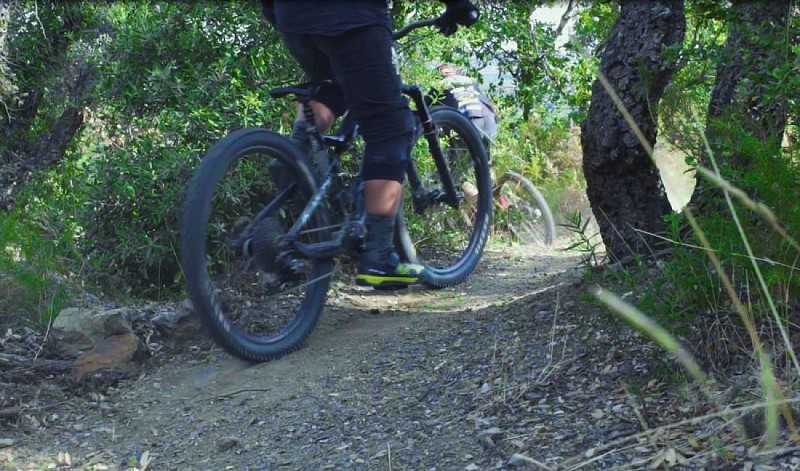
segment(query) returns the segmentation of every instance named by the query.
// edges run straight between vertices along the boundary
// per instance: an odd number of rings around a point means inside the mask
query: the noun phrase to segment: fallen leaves
[[[687,458],[673,448],[667,448],[667,449],[657,454],[652,460],[649,466],[649,469],[657,469],[665,465],[669,468],[675,467],[677,465],[687,465],[689,462]]]

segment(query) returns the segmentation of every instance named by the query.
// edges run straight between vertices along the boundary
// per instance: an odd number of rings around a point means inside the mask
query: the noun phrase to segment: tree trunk
[[[708,112],[707,132],[712,141],[719,136],[713,122],[729,113],[740,113],[743,118],[744,127],[762,140],[781,140],[786,125],[785,102],[768,88],[775,86],[775,78],[769,73],[786,63],[786,50],[792,45],[785,42],[787,22],[792,10],[781,2],[755,2],[747,0],[738,0],[733,3],[733,19],[717,71]],[[733,156],[734,164],[741,166],[750,165],[743,156]],[[775,47],[783,42],[783,48]]]
[[[65,20],[62,28],[49,31],[42,41],[42,50],[53,54],[44,57],[45,70],[43,75],[47,81],[16,85],[12,74],[2,75],[0,79],[10,77],[7,88],[13,90],[19,85],[20,90],[11,99],[18,101],[13,112],[7,112],[0,116],[0,138],[3,142],[4,155],[0,156],[0,211],[10,209],[13,205],[17,195],[27,181],[37,172],[51,168],[60,162],[84,123],[84,107],[88,105],[92,98],[91,94],[99,76],[96,68],[85,54],[71,51],[75,38],[84,26],[79,18]],[[11,49],[17,45],[3,43],[10,22],[14,20],[15,15],[23,15],[31,13],[22,6],[12,10],[3,10],[4,0],[0,0],[0,52],[7,52],[1,46]],[[32,137],[30,129],[48,105],[51,109],[47,111],[52,114],[52,124]],[[61,106],[48,103],[56,97],[65,103]],[[14,63],[8,66],[13,74]],[[0,72],[3,62],[4,56],[0,61]]]
[[[787,123],[785,99],[777,90],[777,78],[769,73],[793,59],[785,52],[797,43],[797,37],[787,37],[787,24],[792,14],[796,14],[789,5],[780,2],[735,0],[732,6],[726,43],[720,55],[708,110],[705,133],[718,162],[737,171],[746,171],[752,164],[752,156],[742,153],[739,138],[749,133],[764,142],[772,142],[776,147],[780,145]],[[689,204],[699,212],[713,212],[719,210],[712,200],[709,182],[700,178]],[[739,132],[732,133],[726,130],[725,120],[735,120]],[[705,165],[706,149],[698,151],[700,165]]]
[[[0,113],[0,124],[9,116],[9,105],[13,106],[12,100],[14,93],[12,78],[7,56],[7,48],[8,26],[10,11],[6,0],[0,0]]]
[[[587,183],[587,194],[610,259],[621,261],[661,245],[660,240],[645,233],[662,233],[666,230],[664,218],[671,210],[658,170],[640,142],[600,82],[596,80],[593,85],[591,102],[587,117],[581,126],[581,139],[583,150],[583,168]],[[683,0],[638,1],[622,0],[620,15],[601,53],[600,71],[607,79],[651,146],[655,144],[657,132],[657,106],[665,89],[677,67],[677,62],[667,57],[666,47],[680,46],[684,37],[686,24]]]

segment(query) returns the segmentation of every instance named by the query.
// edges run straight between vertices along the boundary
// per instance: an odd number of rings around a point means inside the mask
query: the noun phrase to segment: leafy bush
[[[497,140],[491,148],[494,173],[499,175],[509,170],[521,173],[531,180],[545,196],[554,212],[558,212],[564,194],[571,189],[579,189],[585,186],[582,174],[582,159],[579,128],[570,126],[568,122],[544,123],[537,114],[532,114],[527,121],[521,119],[520,115],[507,108],[501,108],[500,112],[501,118]],[[508,115],[503,114],[506,110],[510,111]]]
[[[661,104],[662,138],[686,151],[694,162],[711,168],[711,160],[704,147],[703,136],[708,138],[723,177],[753,200],[770,208],[788,234],[796,239],[800,233],[800,192],[796,183],[800,175],[797,148],[781,148],[781,136],[768,136],[769,124],[751,117],[779,105],[787,116],[797,116],[796,99],[800,85],[800,79],[786,71],[796,65],[796,59],[775,51],[797,50],[797,45],[786,45],[786,28],[771,29],[773,35],[745,30],[750,42],[731,51],[724,48],[726,36],[737,20],[729,9],[722,9],[714,2],[701,2],[686,7],[691,31],[681,54],[685,65],[675,77]],[[796,275],[798,255],[788,239],[775,231],[770,223],[738,199],[732,198],[741,225],[767,284],[767,292],[760,292],[756,284],[757,275],[739,230],[720,189],[699,177],[701,191],[695,199],[698,223],[727,272],[734,278],[742,299],[747,301],[756,315],[769,313],[770,298],[783,300],[787,305],[783,313],[794,322],[800,321],[797,305],[799,283]],[[656,310],[671,326],[687,312],[712,313],[726,317],[734,311],[732,301],[723,293],[719,275],[704,252],[696,247],[701,245],[699,235],[686,231],[687,222],[683,215],[672,215],[672,239],[677,242],[673,259],[664,267],[662,280],[669,289],[653,289],[648,295],[660,309]],[[731,54],[739,56],[743,77],[734,89],[735,94],[723,117],[708,119],[707,112],[714,82],[713,68],[732,60]],[[795,15],[789,28],[796,28],[798,19]],[[700,131],[705,125],[708,135]]]
[[[179,215],[184,191],[195,167],[212,142],[234,128],[249,126],[282,126],[293,111],[292,104],[270,102],[267,89],[300,79],[295,65],[279,45],[278,35],[262,21],[254,4],[160,2],[152,3],[110,2],[99,7],[85,2],[69,8],[85,13],[96,13],[103,27],[71,42],[71,54],[80,49],[99,71],[99,80],[93,91],[94,105],[81,133],[60,165],[31,183],[6,220],[5,247],[29,245],[39,237],[67,241],[91,279],[123,291],[173,285],[180,278],[176,251]],[[22,259],[29,261],[34,250],[23,250]],[[58,252],[63,259],[67,252]]]
[[[0,219],[0,324],[9,326],[23,318],[40,325],[46,325],[67,303],[78,284],[65,266],[80,270],[79,258],[69,235],[74,232],[73,221],[68,216],[51,211],[44,207],[48,199],[47,195],[35,196],[25,195],[28,202],[23,209]],[[47,189],[47,182],[43,181],[40,186]]]

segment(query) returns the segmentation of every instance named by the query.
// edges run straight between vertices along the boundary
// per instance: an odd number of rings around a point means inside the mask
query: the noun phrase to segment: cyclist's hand
[[[447,36],[452,35],[457,29],[459,25],[470,26],[477,22],[480,16],[478,8],[468,0],[445,0],[447,5],[445,13],[437,19],[436,25],[441,33]]]

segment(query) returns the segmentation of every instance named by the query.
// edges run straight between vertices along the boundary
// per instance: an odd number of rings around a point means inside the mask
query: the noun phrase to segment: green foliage
[[[590,234],[588,230],[591,218],[584,218],[580,211],[576,211],[571,214],[565,216],[565,223],[561,224],[572,234],[572,240],[570,244],[562,250],[569,251],[576,251],[583,254],[583,259],[581,264],[588,267],[593,267],[598,265],[601,259],[599,249],[601,242],[599,233]]]
[[[582,119],[589,105],[591,86],[598,64],[594,49],[605,36],[603,26],[613,22],[616,15],[616,2],[587,3],[576,15],[576,31],[563,46],[559,48],[556,26],[531,20],[531,15],[539,7],[553,3],[545,1],[521,2],[485,2],[479,2],[481,9],[481,21],[469,29],[462,28],[457,35],[447,38],[432,33],[420,35],[419,40],[406,40],[400,49],[410,64],[429,71],[412,77],[412,81],[427,84],[432,64],[447,62],[471,69],[473,76],[480,77],[479,72],[488,68],[497,68],[500,81],[488,85],[490,93],[499,103],[505,101],[508,107],[519,109],[524,120],[533,114],[547,117],[548,125]],[[441,12],[441,5],[435,2],[398,2],[395,12],[398,26],[408,21],[431,17]]]
[[[800,227],[799,195],[796,183],[800,175],[796,147],[782,149],[780,135],[768,137],[765,133],[770,124],[750,118],[765,110],[781,108],[785,116],[797,116],[796,97],[800,95],[797,74],[788,71],[796,68],[796,45],[789,43],[797,26],[796,14],[788,28],[757,29],[760,25],[742,22],[730,8],[721,8],[717,2],[693,2],[686,5],[689,31],[680,59],[684,65],[666,92],[660,108],[661,125],[660,136],[687,152],[694,163],[701,162],[709,166],[702,139],[702,129],[706,125],[711,146],[724,178],[773,211],[789,234],[796,238]],[[687,325],[686,313],[733,314],[733,304],[723,293],[719,275],[703,251],[696,248],[700,243],[696,234],[690,236],[680,229],[687,225],[682,215],[672,215],[673,238],[677,243],[673,259],[664,268],[654,287],[644,296],[648,304],[671,325]],[[719,189],[703,183],[698,222],[725,270],[735,281],[743,299],[758,313],[766,313],[767,294],[754,289],[756,277],[744,243]],[[758,215],[735,203],[742,225],[766,279],[769,294],[775,299],[796,300],[800,284],[796,275],[798,253]],[[743,75],[724,117],[708,120],[707,113],[716,71],[738,59]],[[735,27],[742,28],[747,47],[740,47],[732,51],[725,48],[726,36]],[[784,313],[797,323],[799,314],[788,309]]]
[[[492,165],[495,175],[501,175],[509,170],[521,173],[527,177],[546,198],[557,220],[559,207],[558,202],[562,201],[562,195],[571,190],[580,189],[585,186],[581,168],[582,158],[579,137],[579,129],[561,121],[546,123],[536,114],[532,114],[527,120],[523,120],[520,110],[514,110],[507,107],[501,107],[499,113],[502,117],[499,123],[497,140],[491,145]]]
[[[2,40],[6,43],[0,46],[2,72],[0,82],[0,97],[4,113],[0,114],[0,156],[8,158],[7,153],[15,147],[32,147],[41,135],[49,131],[65,106],[69,104],[69,81],[55,71],[80,62],[84,51],[76,42],[82,31],[96,29],[98,24],[94,8],[91,4],[68,2],[41,2],[36,10],[32,1],[11,2],[8,7],[7,34]]]
[[[549,2],[485,2],[482,6],[482,20],[475,29],[474,56],[481,68],[496,64],[501,74],[513,77],[515,89],[510,98],[519,105],[525,119],[534,112],[551,120],[581,120],[589,106],[591,86],[598,64],[593,49],[606,33],[599,25],[613,20],[616,14],[613,7],[614,3],[602,2],[597,5],[590,3],[576,14],[575,33],[559,48],[556,26],[531,20],[532,15],[538,7]]]
[[[9,325],[21,319],[26,319],[40,326],[46,325],[67,303],[75,285],[65,270],[67,266],[79,266],[73,242],[69,238],[71,222],[68,218],[47,218],[41,207],[47,196],[43,195],[35,197],[31,196],[25,210],[6,215],[0,221],[0,296],[0,321],[4,325]],[[43,181],[41,187],[47,187],[47,182]]]
[[[747,238],[766,281],[767,293],[759,293],[751,260],[731,214],[726,209],[719,190],[711,187],[703,211],[697,217],[698,222],[725,271],[736,283],[740,298],[761,321],[768,321],[768,296],[786,303],[782,307],[782,314],[788,322],[797,323],[800,318],[796,308],[797,295],[800,291],[800,279],[797,275],[799,253],[762,218],[734,200],[734,205]],[[719,274],[702,249],[697,248],[702,244],[695,234],[681,233],[683,215],[671,215],[673,221],[671,239],[677,243],[672,257],[644,297],[651,312],[667,321],[677,329],[697,322],[697,312],[729,317],[735,325],[740,325],[732,303],[723,290]],[[797,238],[800,228],[800,212],[796,203],[800,198],[796,182],[800,173],[796,150],[783,152],[775,142],[766,142],[744,131],[740,124],[731,122],[726,128],[727,132],[736,134],[735,152],[752,157],[753,165],[745,170],[732,168],[729,164],[723,166],[726,177],[749,195],[768,207],[780,218],[780,222],[789,234]]]
[[[81,253],[86,275],[108,287],[139,290],[175,283],[180,276],[176,253],[178,221],[184,190],[196,164],[213,141],[232,129],[248,126],[274,126],[281,130],[293,109],[290,103],[271,103],[267,91],[272,87],[299,80],[298,70],[280,45],[278,35],[261,20],[256,5],[233,2],[109,2],[102,5],[71,3],[48,4],[46,11],[40,11],[43,31],[51,38],[64,26],[54,20],[82,14],[102,24],[99,30],[72,32],[69,54],[85,54],[100,72],[100,79],[93,91],[95,106],[80,135],[61,165],[31,184],[31,191],[24,193],[7,220],[19,229],[5,239],[8,247],[18,238],[59,234]],[[37,61],[41,39],[30,35],[13,43],[17,62],[30,65],[16,69],[18,82],[32,88],[45,86],[34,79],[43,67]],[[69,221],[69,225],[44,233],[27,218],[32,217],[45,221]],[[30,14],[17,15],[19,38],[36,25]],[[43,121],[33,129],[49,126]]]
[[[724,43],[725,35],[724,23],[710,13],[707,9],[715,5],[703,5],[707,2],[690,2],[687,6],[687,31],[684,42],[677,59],[681,64],[680,69],[675,73],[671,82],[665,90],[660,105],[659,117],[660,121],[659,140],[669,142],[671,146],[682,150],[690,156],[696,154],[697,150],[702,148],[702,139],[698,131],[700,124],[705,122],[716,70],[716,59],[720,54]]]
[[[283,50],[274,31],[265,26],[255,10],[235,4],[199,3],[194,5],[165,2],[152,7],[148,4],[116,4],[108,11],[116,36],[102,56],[103,78],[97,92],[103,96],[103,109],[82,139],[80,164],[88,177],[83,183],[81,200],[95,203],[82,206],[79,216],[89,234],[81,243],[99,274],[107,273],[110,268],[121,275],[122,284],[139,279],[141,287],[167,285],[180,279],[176,250],[179,212],[184,190],[196,164],[214,140],[236,128],[276,124],[280,130],[291,108],[290,103],[271,103],[267,93],[269,88],[299,79],[296,68]]]
[[[496,163],[495,167],[498,171],[513,170],[521,172],[537,183],[561,184],[563,186],[574,187],[580,186],[582,179],[580,166],[581,162],[580,148],[576,141],[578,129],[569,127],[565,122],[546,123],[537,115],[533,115],[524,121],[518,116],[511,115],[501,120],[499,128],[500,130],[496,144],[493,148],[493,154]]]

